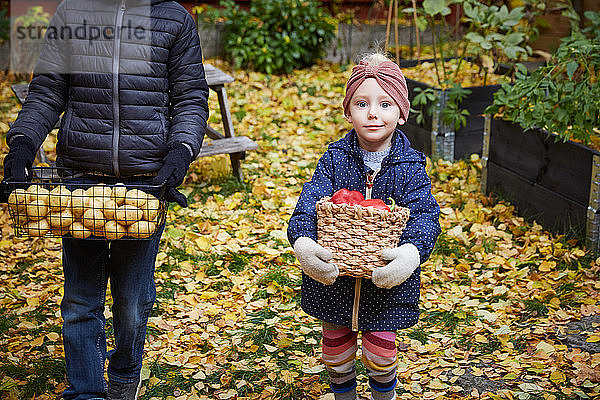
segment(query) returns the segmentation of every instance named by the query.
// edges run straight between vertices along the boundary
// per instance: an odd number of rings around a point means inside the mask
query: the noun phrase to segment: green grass
[[[547,316],[549,311],[545,303],[539,301],[539,300],[534,299],[532,300],[524,300],[525,307],[527,314],[527,318],[536,317],[540,317]]]
[[[283,260],[285,264],[294,264],[296,257],[293,253],[284,253],[280,255]]]
[[[11,362],[4,360],[0,361],[0,375],[5,375],[17,380],[25,381],[24,385],[19,387],[19,394],[18,398],[29,399],[35,396],[50,392],[51,394],[57,385],[64,380],[66,372],[64,361],[47,357],[36,360],[33,360],[31,366],[21,365],[17,365]]]
[[[0,334],[4,334],[10,329],[16,327],[16,322],[15,322],[17,318],[14,314],[8,312],[8,310],[4,309],[0,309]]]
[[[160,286],[160,291],[157,290],[157,300],[161,299],[174,300],[176,293],[185,293],[187,290],[183,286],[175,284],[171,281],[165,280],[156,286]]]
[[[233,283],[229,280],[222,279],[217,281],[209,287],[214,290],[217,291],[227,290],[233,287]]]
[[[186,181],[186,186],[192,188],[192,190],[188,196],[188,203],[205,203],[209,198],[215,194],[208,188],[214,184],[220,187],[218,194],[226,198],[238,192],[244,193],[245,195],[243,200],[247,201],[252,194],[252,188],[251,184],[244,182],[239,182],[232,174],[225,177],[214,178],[207,182],[203,182],[202,184],[193,184]],[[173,208],[175,203],[172,203],[170,207]]]
[[[252,256],[247,254],[239,253],[230,253],[225,256],[225,260],[229,262],[228,269],[234,273],[238,273],[244,270],[251,260]]]
[[[497,248],[497,244],[495,240],[491,238],[485,238],[483,241],[482,245],[483,249],[486,253],[493,253]]]
[[[286,271],[279,266],[275,266],[269,270],[266,274],[261,277],[258,284],[265,284],[267,285],[272,282],[275,282],[281,286],[290,286],[292,287],[297,286],[301,283],[291,278]]]
[[[479,344],[476,348],[477,351],[482,355],[490,354],[497,350],[501,350],[502,346],[501,342],[495,337],[489,337],[487,343],[483,343]]]
[[[561,307],[565,307],[572,308],[577,306],[577,303],[575,291],[576,287],[574,282],[568,282],[559,286],[556,290],[557,295],[561,302]]]
[[[526,348],[528,343],[526,338],[522,336],[518,335],[516,336],[511,336],[510,340],[513,345],[514,350],[518,352],[523,352]]]
[[[452,332],[462,323],[468,323],[476,318],[467,314],[464,318],[458,317],[458,311],[447,311],[443,310],[439,311],[431,311],[425,312],[423,317],[421,318],[422,322],[426,324],[437,325],[441,325]]]
[[[260,289],[255,292],[252,298],[252,301],[269,298],[270,295],[268,293],[266,289]]]
[[[186,377],[181,373],[180,368],[160,363],[156,360],[150,364],[151,376],[155,376],[161,380],[154,386],[146,389],[144,395],[140,397],[140,400],[147,400],[153,397],[165,398],[168,396],[172,396],[176,390],[182,391],[187,393],[191,392],[192,386],[199,380],[196,380],[191,377]]]
[[[407,333],[407,337],[417,340],[423,344],[423,345],[427,343],[429,334],[427,331],[420,327],[416,327],[411,330]]]
[[[442,233],[438,238],[434,248],[432,254],[436,254],[440,256],[444,259],[447,257],[451,257],[453,258],[463,254],[465,251],[464,246],[456,240]]]

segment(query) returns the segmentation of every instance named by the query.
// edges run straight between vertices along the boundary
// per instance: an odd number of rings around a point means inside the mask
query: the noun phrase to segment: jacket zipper
[[[119,94],[119,74],[121,33],[124,14],[126,7],[125,0],[121,0],[116,19],[112,71],[113,69],[113,126],[112,149],[112,160],[113,172],[117,178],[120,176],[119,158],[120,113]]]
[[[352,331],[358,331],[358,317],[360,298],[361,288],[362,282],[362,278],[356,278],[355,285],[355,291],[353,307],[352,318]],[[375,177],[380,169],[378,169],[371,174],[366,173],[366,192],[365,199],[371,199],[372,191],[373,186]]]

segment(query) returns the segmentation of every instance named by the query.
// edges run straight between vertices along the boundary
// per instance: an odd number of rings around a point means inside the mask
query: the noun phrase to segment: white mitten
[[[381,288],[389,289],[402,283],[410,277],[415,270],[420,264],[420,257],[418,249],[412,243],[406,243],[398,247],[390,249],[382,249],[381,254],[385,260],[391,260],[386,266],[374,269],[372,276],[372,280],[375,285]]]
[[[317,243],[309,237],[299,237],[294,244],[294,251],[303,271],[310,277],[319,282],[326,285],[330,285],[334,283],[339,274],[339,271],[336,265],[328,262],[333,258],[332,252]]]

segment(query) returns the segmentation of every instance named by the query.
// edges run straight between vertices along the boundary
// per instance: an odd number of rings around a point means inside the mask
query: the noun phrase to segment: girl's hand
[[[393,287],[401,284],[409,278],[420,264],[420,257],[418,249],[412,243],[406,243],[398,247],[390,249],[383,249],[381,253],[382,257],[386,260],[392,260],[386,266],[374,269],[372,276],[372,280],[375,285],[381,288],[389,289]]]
[[[333,258],[332,252],[317,243],[312,239],[308,237],[299,237],[294,244],[294,251],[298,260],[300,263],[305,274],[317,281],[325,285],[329,285],[333,284],[339,275],[339,271],[336,265],[328,262]]]

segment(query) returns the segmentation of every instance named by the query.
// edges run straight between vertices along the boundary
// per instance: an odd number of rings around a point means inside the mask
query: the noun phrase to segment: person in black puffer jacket
[[[174,188],[182,183],[190,163],[200,151],[208,117],[208,87],[205,77],[199,39],[195,24],[189,13],[175,1],[148,0],[63,0],[52,18],[23,108],[7,135],[10,150],[3,164],[6,181],[26,181],[36,152],[63,112],[57,143],[57,166],[86,177],[79,181],[87,184],[112,183],[164,185],[166,198],[186,207],[186,198]],[[69,384],[63,395],[63,399],[136,399],[139,388],[147,321],[155,300],[154,266],[164,224],[150,239],[109,241],[63,238],[64,296],[61,305],[66,366]],[[107,353],[104,310],[107,281],[111,279],[113,326],[115,334],[115,348]],[[104,378],[104,366],[108,358],[108,386]]]

